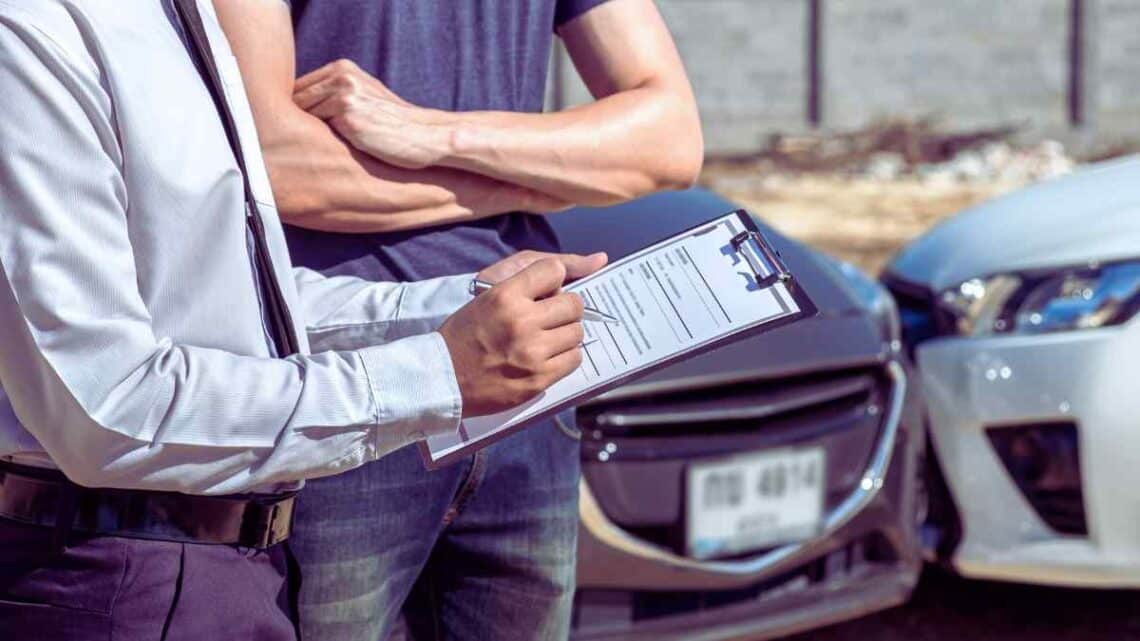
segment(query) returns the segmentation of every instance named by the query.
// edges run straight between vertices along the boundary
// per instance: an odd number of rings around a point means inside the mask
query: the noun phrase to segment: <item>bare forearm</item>
[[[475,113],[451,114],[447,150],[439,165],[469,170],[586,204],[606,204],[664,189],[689,187],[697,178],[703,159],[703,141],[695,99],[675,45],[652,0],[611,0],[558,29],[570,57],[597,102],[552,114]]]
[[[346,232],[370,232],[412,229],[470,220],[514,210],[553,211],[566,205],[527,189],[494,179],[444,167],[412,172],[381,162],[357,151],[322,122],[297,106],[293,101],[294,71],[292,28],[287,6],[279,0],[227,0],[215,3],[222,25],[240,66],[256,122],[277,203],[283,218],[292,224],[317,229]]]
[[[695,107],[668,89],[649,86],[619,92],[590,104],[558,113],[534,114],[483,112],[445,114],[443,118],[448,142],[439,165],[468,171],[535,189],[566,200],[593,205],[623,201],[654,191],[689,187],[698,175],[703,152]]]
[[[535,190],[564,201],[594,205],[608,204],[663,189],[689,186],[695,179],[702,163],[703,147],[696,104],[679,56],[653,0],[610,0],[560,27],[559,32],[575,65],[597,102],[557,113],[541,114],[498,112],[444,112],[409,104],[384,84],[347,61],[333,62],[297,80],[293,101],[308,112],[327,122],[357,149],[390,164],[413,169],[445,167],[467,171]]]
[[[307,228],[350,233],[384,232],[421,228],[465,221],[516,210],[555,210],[563,207],[560,203],[525,189],[463,171],[440,167],[413,171],[387,165],[353,149],[332,134],[323,123],[298,110],[299,117],[287,124],[278,122],[273,128],[259,125],[265,157],[279,210],[288,223]]]

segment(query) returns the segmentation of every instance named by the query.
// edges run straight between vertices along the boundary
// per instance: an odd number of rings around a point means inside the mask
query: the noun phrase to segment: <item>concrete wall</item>
[[[832,0],[823,11],[823,90],[824,124],[840,127],[858,126],[878,117],[939,115],[952,127],[970,127],[1020,120],[1047,127],[1063,126],[1067,119],[1067,0],[961,0],[934,2],[927,0]]]
[[[1129,138],[1140,138],[1140,0],[1098,0],[1092,17],[1093,29],[1097,36],[1090,44],[1091,71],[1088,87],[1093,96],[1093,110],[1090,115],[1092,127],[1106,133],[1119,132]]]
[[[773,130],[802,127],[804,103],[808,91],[806,35],[807,2],[792,0],[705,0],[696,2],[665,2],[660,5],[667,24],[685,26],[672,28],[686,64],[691,70],[694,89],[700,100],[710,146],[717,148],[752,147],[760,143]]]
[[[937,117],[956,131],[1019,124],[1029,138],[1056,137],[1085,150],[1110,146],[1124,139],[1140,139],[1140,0],[819,0],[817,32],[819,123],[812,123],[809,112],[811,29],[810,0],[657,0],[679,46],[700,102],[710,153],[744,153],[758,149],[773,132],[795,133],[815,128],[850,130],[888,116]],[[562,104],[574,104],[590,99],[564,58],[556,77]],[[1073,40],[1075,24],[1081,37]]]

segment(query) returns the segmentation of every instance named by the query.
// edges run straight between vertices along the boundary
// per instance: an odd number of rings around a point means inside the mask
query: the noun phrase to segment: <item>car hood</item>
[[[1140,257],[1140,155],[1094,165],[1070,175],[1035,185],[967,210],[944,222],[906,247],[887,268],[887,274],[938,291],[951,287],[971,278],[1004,272],[1047,268]]]
[[[735,342],[693,358],[686,359],[647,377],[644,382],[753,374],[808,370],[836,363],[873,359],[883,353],[884,341],[866,302],[853,280],[838,263],[782,235],[758,221],[759,226],[819,310],[818,316]],[[552,216],[551,221],[565,251],[583,253],[606,250],[613,260],[739,207],[706,190],[696,189],[651,196],[621,205],[601,209],[583,208]]]

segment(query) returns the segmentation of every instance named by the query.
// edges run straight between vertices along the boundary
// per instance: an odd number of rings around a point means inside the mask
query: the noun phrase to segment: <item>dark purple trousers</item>
[[[297,641],[290,605],[290,564],[282,544],[268,550],[110,537],[72,537],[64,549],[52,544],[52,530],[0,519],[0,637],[5,641],[198,641],[229,640],[254,641]]]

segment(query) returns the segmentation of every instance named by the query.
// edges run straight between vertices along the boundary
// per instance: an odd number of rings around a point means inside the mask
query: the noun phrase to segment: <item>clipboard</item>
[[[600,272],[570,285],[568,289],[585,285],[609,270],[631,269],[637,261],[669,248],[671,243],[679,243],[717,232],[723,224],[731,234],[731,240],[718,250],[720,254],[732,261],[733,269],[744,269],[740,276],[750,276],[741,285],[749,292],[772,290],[771,297],[785,310],[783,314],[682,349],[678,352],[590,385],[588,389],[570,395],[513,424],[508,421],[501,427],[472,438],[465,427],[467,419],[456,435],[438,436],[460,442],[436,457],[427,441],[420,441],[418,445],[426,468],[432,470],[448,466],[539,421],[545,420],[573,406],[682,360],[702,354],[753,335],[765,332],[817,315],[817,308],[747,211],[741,209],[715,217],[618,260]],[[787,306],[788,300],[794,304],[794,311]],[[477,422],[487,423],[482,418],[475,418]],[[720,306],[727,319],[730,315]]]

